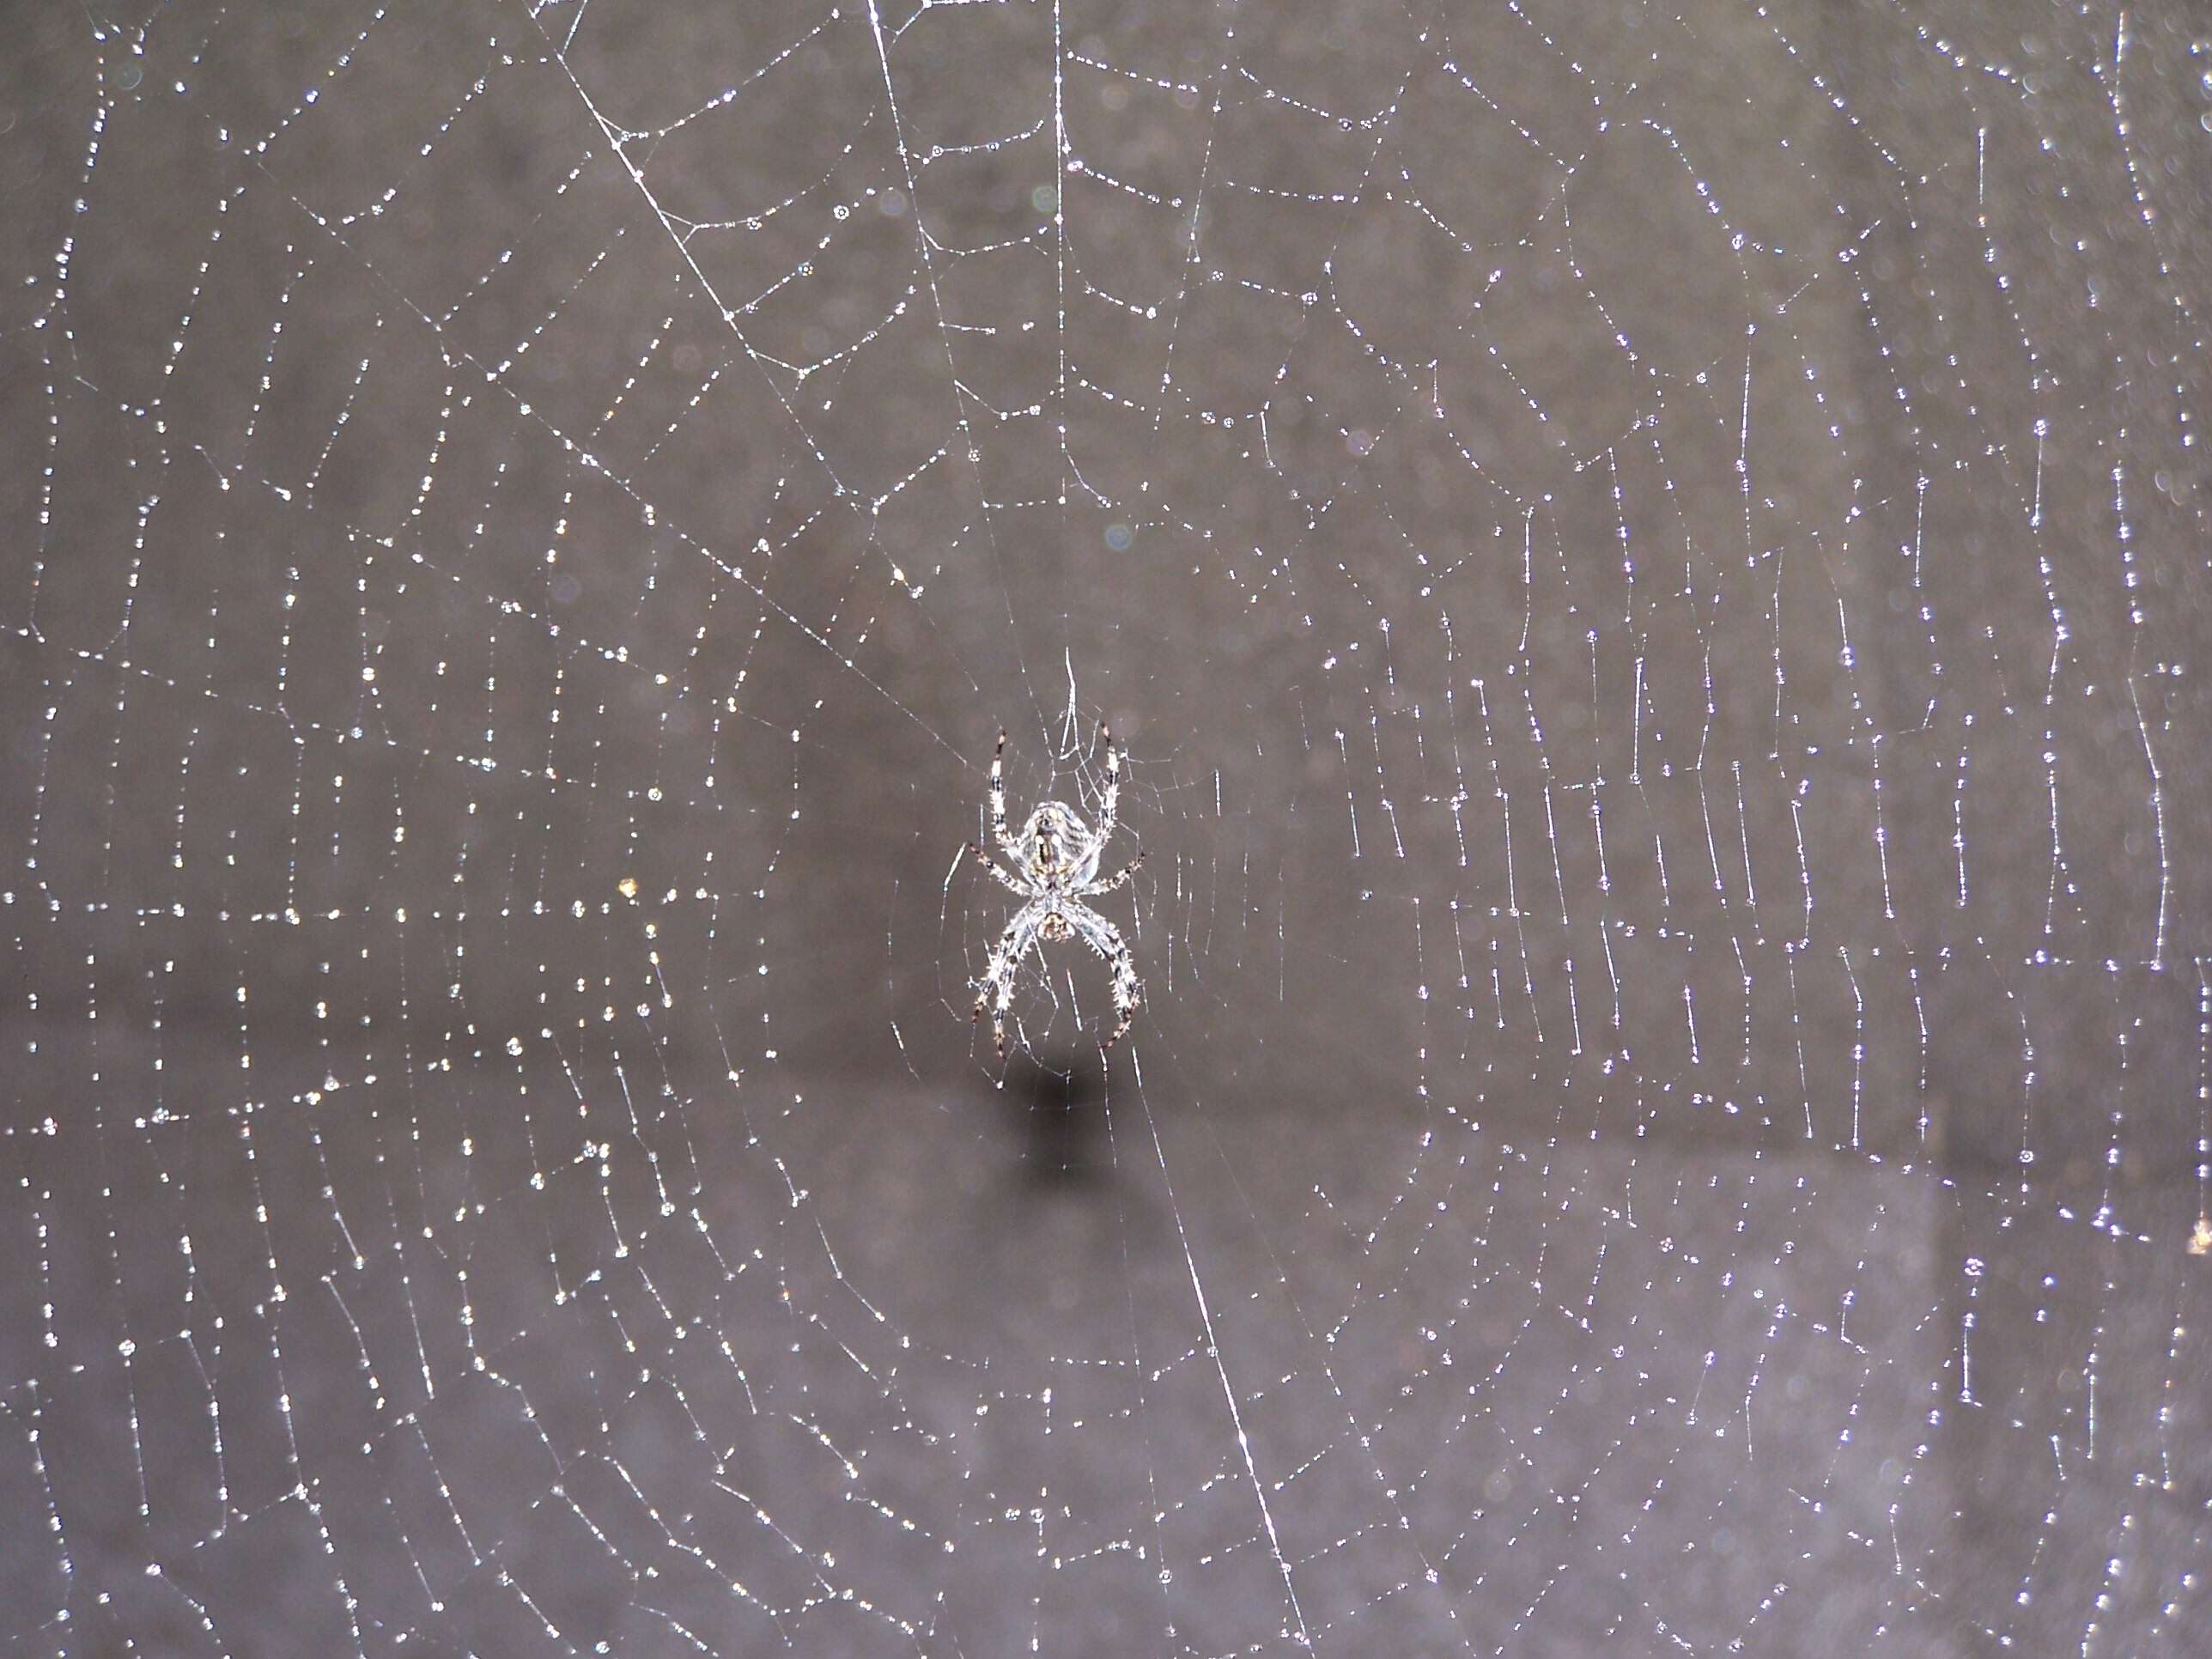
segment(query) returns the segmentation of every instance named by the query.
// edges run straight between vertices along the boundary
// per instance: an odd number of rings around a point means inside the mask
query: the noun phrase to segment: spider
[[[988,960],[971,1017],[978,1024],[990,1004],[998,1057],[1006,1056],[1005,1017],[1012,1000],[1015,968],[1033,946],[1079,936],[1109,965],[1117,1024],[1100,1048],[1103,1054],[1127,1031],[1134,1018],[1142,988],[1128,948],[1115,926],[1080,901],[1123,887],[1144,861],[1142,854],[1109,878],[1097,876],[1101,855],[1115,827],[1121,761],[1109,729],[1102,726],[1101,740],[1105,749],[1105,781],[1097,829],[1091,830],[1075,811],[1056,799],[1042,802],[1030,815],[1018,836],[1009,834],[1002,770],[1006,733],[1001,729],[992,763],[989,792],[993,834],[1016,872],[1011,874],[991,858],[983,842],[973,843],[975,856],[1007,889],[1027,901],[1013,915]]]

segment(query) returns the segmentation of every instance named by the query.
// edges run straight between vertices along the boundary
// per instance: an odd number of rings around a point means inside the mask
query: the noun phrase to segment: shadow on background
[[[1107,1143],[1099,1057],[1095,1045],[1075,1048],[1056,1045],[1035,1053],[1013,1055],[1006,1088],[994,1091],[1008,1134],[1019,1143],[1024,1183],[1036,1192],[1078,1195],[1102,1188],[1115,1177]]]

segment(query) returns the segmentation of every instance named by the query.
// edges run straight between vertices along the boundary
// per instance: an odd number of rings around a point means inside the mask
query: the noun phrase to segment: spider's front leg
[[[1113,1031],[1100,1046],[1102,1055],[1111,1048],[1129,1030],[1142,999],[1142,985],[1135,970],[1133,956],[1117,927],[1103,918],[1079,905],[1072,919],[1092,949],[1109,964],[1112,981],[1112,996],[1118,1020]]]
[[[1109,1051],[1130,1029],[1141,999],[1142,990],[1129,950],[1113,925],[1108,922],[1105,928],[1112,941],[1111,964],[1113,984],[1112,989],[1118,1022],[1102,1048],[1102,1054]]]
[[[1007,1051],[1004,1020],[1012,999],[1015,967],[1029,943],[1033,927],[1027,907],[1009,923],[990,956],[983,976],[977,981],[978,992],[971,1016],[971,1024],[979,1024],[987,1005],[992,1005],[994,1041],[998,1057],[1003,1063]]]

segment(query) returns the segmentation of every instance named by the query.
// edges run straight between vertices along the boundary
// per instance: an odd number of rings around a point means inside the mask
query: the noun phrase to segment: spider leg
[[[987,1004],[993,1005],[994,1036],[998,1055],[1003,1062],[1006,1049],[1004,1020],[1012,999],[1014,968],[1033,939],[1036,924],[1031,914],[1033,906],[1025,906],[1009,923],[988,959],[984,975],[977,982],[978,991],[971,1016],[971,1024],[979,1023]]]
[[[989,801],[994,836],[1008,858],[1018,866],[1022,861],[1022,850],[1013,839],[1008,825],[1003,773],[1003,751],[1008,737],[1003,727],[999,733],[992,763],[989,784]]]
[[[1101,741],[1106,750],[1105,766],[1106,775],[1097,833],[1097,842],[1102,846],[1111,837],[1116,823],[1121,763],[1120,751],[1114,746],[1109,726],[1101,722]]]
[[[1112,993],[1117,1019],[1114,1030],[1100,1046],[1102,1054],[1111,1048],[1129,1030],[1142,997],[1142,985],[1136,973],[1132,956],[1118,929],[1112,923],[1081,905],[1067,906],[1066,913],[1090,946],[1109,965],[1112,979]]]
[[[1031,896],[1030,892],[990,858],[985,847],[979,842],[972,845],[977,861],[991,872],[1008,890],[1025,898]]]
[[[1113,891],[1127,884],[1139,866],[1144,863],[1146,855],[1141,853],[1112,877],[1094,883],[1083,890],[1085,896],[1094,896]]]

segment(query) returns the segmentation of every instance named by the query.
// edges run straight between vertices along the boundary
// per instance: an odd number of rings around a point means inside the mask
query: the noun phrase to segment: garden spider
[[[994,1040],[1002,1062],[1006,1052],[1005,1016],[1012,1002],[1016,967],[1033,946],[1079,935],[1109,965],[1117,1024],[1101,1048],[1102,1055],[1129,1030],[1142,989],[1128,948],[1115,926],[1080,901],[1126,885],[1143,860],[1142,854],[1109,878],[1097,877],[1101,856],[1115,828],[1121,762],[1109,729],[1102,725],[1100,737],[1105,750],[1105,781],[1097,830],[1091,830],[1074,810],[1056,800],[1045,800],[1030,814],[1018,837],[1009,833],[1001,766],[1006,733],[1001,729],[992,763],[989,790],[993,832],[1015,872],[1001,868],[980,841],[972,847],[976,858],[1007,889],[1027,901],[1012,916],[988,960],[974,1006],[972,1021],[979,1023],[988,1005],[992,1005]]]

